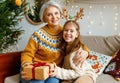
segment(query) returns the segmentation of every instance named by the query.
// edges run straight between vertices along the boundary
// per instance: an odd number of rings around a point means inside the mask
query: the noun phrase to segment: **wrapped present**
[[[29,76],[29,78],[39,80],[44,80],[48,78],[50,73],[50,70],[53,69],[54,69],[55,65],[52,63],[43,63],[40,62],[33,64],[29,66],[24,67],[23,69],[26,73],[27,71],[27,76]]]

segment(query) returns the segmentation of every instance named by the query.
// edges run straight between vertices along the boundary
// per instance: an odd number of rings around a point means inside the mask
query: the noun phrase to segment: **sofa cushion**
[[[111,76],[107,74],[102,74],[99,76],[98,77],[96,81],[96,83],[120,83],[119,81],[113,80],[115,79]],[[19,74],[16,75],[12,76],[6,78],[4,83],[19,83],[20,78],[19,80]]]
[[[113,57],[103,54],[93,51],[90,51],[89,55],[87,59],[88,62],[90,63],[92,67],[98,75],[102,74],[105,68],[108,64],[109,62],[112,58]]]
[[[96,81],[96,83],[120,83],[120,82],[115,80],[111,75],[106,74],[102,74],[99,76],[98,77]]]
[[[113,55],[114,52],[120,48],[120,36],[116,35],[112,36],[105,36],[107,37],[103,36],[81,36],[81,38],[82,42],[90,48],[90,50],[94,51],[108,55]]]
[[[105,74],[108,74],[112,76],[117,80],[120,81],[120,48],[115,54],[113,58],[108,65],[104,71]]]
[[[5,78],[5,79],[4,83],[20,83],[20,75],[18,74],[11,76]]]

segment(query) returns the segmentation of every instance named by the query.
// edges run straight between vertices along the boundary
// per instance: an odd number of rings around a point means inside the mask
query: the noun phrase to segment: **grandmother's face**
[[[58,25],[60,23],[61,15],[59,9],[54,6],[50,6],[45,10],[44,15],[44,21],[48,23],[50,25]]]

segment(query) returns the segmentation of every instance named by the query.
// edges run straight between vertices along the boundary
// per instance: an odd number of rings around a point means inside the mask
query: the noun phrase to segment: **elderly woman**
[[[22,54],[21,59],[21,65],[23,70],[25,68],[23,67],[29,66],[29,65],[34,63],[37,62],[43,62],[47,63],[51,62],[55,62],[57,66],[61,66],[62,64],[62,63],[64,56],[64,52],[58,47],[61,39],[61,35],[62,27],[60,25],[60,21],[62,14],[61,7],[56,3],[52,1],[47,1],[49,2],[44,3],[42,7],[41,8],[40,13],[40,17],[43,22],[48,23],[45,26],[41,27],[40,28],[40,29],[34,32],[30,38],[26,47]],[[21,82],[24,83],[59,83],[60,81],[60,79],[53,77],[51,76],[53,76],[53,72],[50,72],[50,77],[48,79],[44,80],[38,80],[32,79],[28,77],[26,72],[22,70],[21,73]],[[76,58],[75,61],[77,61],[81,60],[80,57],[78,57],[79,59]],[[86,58],[85,56],[84,58]],[[51,71],[53,71],[52,69]]]

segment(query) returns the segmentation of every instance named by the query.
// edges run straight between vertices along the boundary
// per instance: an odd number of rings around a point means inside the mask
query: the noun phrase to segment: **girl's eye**
[[[74,32],[72,29],[71,32]]]

